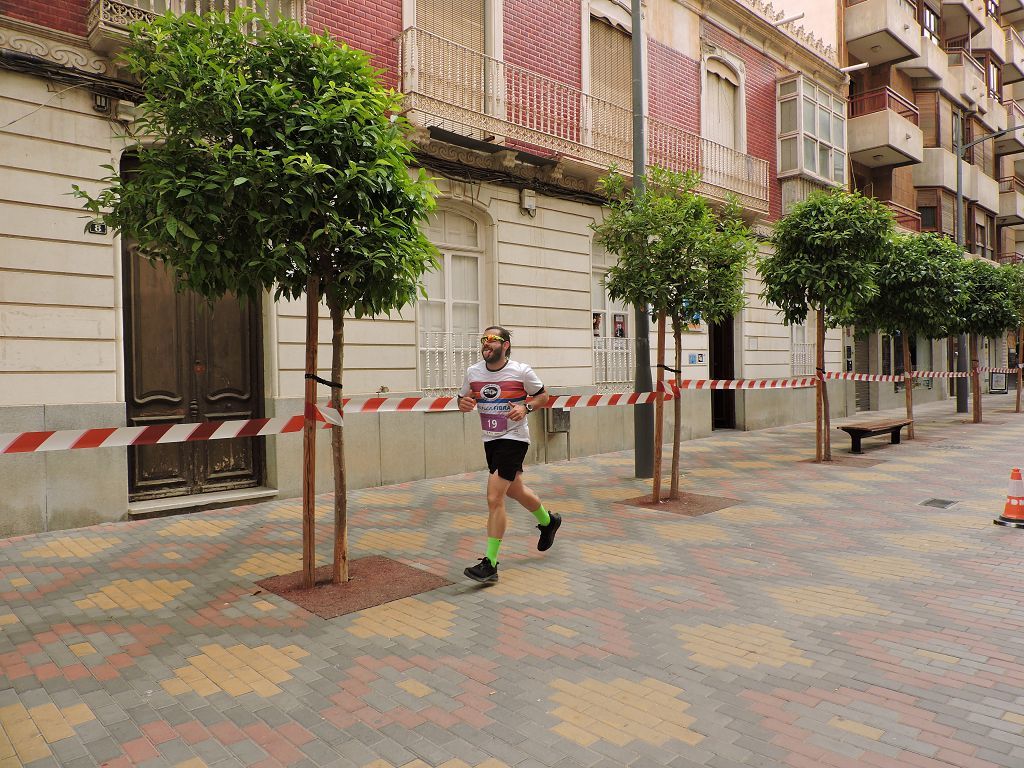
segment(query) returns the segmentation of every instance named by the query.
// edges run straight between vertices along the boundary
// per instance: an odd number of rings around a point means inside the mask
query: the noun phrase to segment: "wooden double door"
[[[261,415],[262,402],[259,305],[229,296],[211,303],[192,292],[176,292],[170,272],[162,265],[150,263],[129,246],[123,250],[125,301],[126,390],[127,417],[130,427],[255,418]],[[264,457],[263,438],[243,438],[129,447],[129,497],[133,501],[258,486],[262,481]]]

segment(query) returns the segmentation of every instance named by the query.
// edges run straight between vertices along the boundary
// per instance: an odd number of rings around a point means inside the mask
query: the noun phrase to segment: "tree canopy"
[[[968,258],[961,261],[957,269],[957,279],[968,297],[951,332],[955,333],[974,334],[980,337],[996,337],[1008,330],[1017,327],[1020,308],[1014,304],[1014,291],[1011,282],[1013,273],[985,259]]]
[[[876,295],[875,272],[893,234],[893,216],[882,202],[858,193],[837,189],[827,192],[816,192],[797,205],[774,226],[772,252],[758,262],[758,272],[764,283],[763,299],[778,307],[786,324],[803,323],[810,308],[823,313],[826,329],[850,323],[857,308],[863,306]]]
[[[905,332],[912,337],[921,336],[932,339],[947,337],[957,322],[969,298],[959,278],[958,268],[963,260],[962,250],[948,238],[934,233],[918,234],[894,234],[890,247],[883,250],[874,277],[878,292],[862,307],[857,310],[856,324],[859,329],[879,331],[892,335]]]
[[[78,189],[88,208],[124,235],[137,241],[143,254],[168,264],[180,284],[210,298],[232,292],[250,297],[275,286],[279,295],[295,298],[303,294],[309,274],[319,274],[327,301],[359,316],[383,313],[415,301],[421,274],[436,264],[433,249],[417,225],[432,208],[434,190],[422,171],[410,175],[413,159],[400,112],[400,94],[383,87],[367,55],[291,21],[270,24],[244,7],[231,14],[168,14],[134,27],[122,61],[145,91],[128,145],[138,162],[136,171],[123,177],[112,169],[104,191],[94,197]]]

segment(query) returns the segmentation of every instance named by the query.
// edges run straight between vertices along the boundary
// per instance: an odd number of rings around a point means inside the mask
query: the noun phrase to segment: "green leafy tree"
[[[762,298],[778,307],[785,325],[803,323],[811,310],[816,311],[816,364],[819,374],[824,373],[824,339],[826,329],[852,323],[857,309],[876,296],[875,272],[893,234],[893,215],[880,201],[853,192],[838,189],[812,194],[776,223],[772,239],[773,251],[758,262],[757,270],[764,284]],[[829,405],[825,381],[819,375],[816,402],[816,461],[831,461]]]
[[[422,172],[410,173],[413,159],[400,113],[400,95],[384,87],[367,54],[311,32],[296,22],[269,23],[251,10],[240,9],[229,16],[220,13],[168,15],[134,26],[122,63],[140,83],[145,95],[129,142],[138,159],[137,173],[105,178],[106,189],[96,196],[76,188],[88,209],[138,244],[145,255],[168,266],[181,286],[211,299],[229,293],[251,298],[272,289],[278,298],[307,296],[307,374],[316,373],[316,320],[319,301],[326,300],[333,326],[332,380],[342,382],[345,318],[383,315],[416,301],[424,272],[437,266],[436,253],[418,226],[433,207],[435,189]],[[335,514],[334,581],[347,581],[347,516],[343,429],[335,428],[331,437],[335,468]],[[313,424],[307,417],[304,484],[304,567],[306,586],[313,584]],[[306,380],[307,415],[315,394],[315,382]],[[334,390],[330,403],[339,408],[342,393]]]
[[[1015,409],[1018,414],[1021,410],[1022,369],[1020,365],[1024,350],[1024,263],[1017,263],[1013,264],[1006,264],[1002,268],[1005,272],[1006,280],[1011,304],[1015,308],[1017,316],[1015,329],[1017,366],[1015,374],[1016,378],[1016,402]]]
[[[935,234],[895,234],[889,248],[884,250],[874,275],[879,292],[857,312],[856,324],[859,329],[901,336],[907,418],[913,420],[913,379],[909,377],[911,371],[910,338],[923,337],[933,339],[946,338],[966,304],[967,296],[958,280],[958,268],[963,258],[962,250],[948,238]],[[908,436],[913,439],[913,423],[908,427]]]
[[[959,265],[957,278],[969,297],[952,332],[969,334],[973,399],[973,423],[982,423],[982,410],[978,347],[978,337],[992,338],[1001,336],[1008,330],[1019,326],[1019,307],[1014,304],[1014,287],[1011,281],[1012,273],[985,259],[966,258]]]
[[[606,286],[610,297],[641,307],[650,306],[652,319],[658,323],[658,390],[664,382],[666,319],[672,318],[676,353],[676,371],[681,368],[681,330],[696,321],[721,322],[743,307],[743,272],[755,249],[752,235],[740,216],[740,207],[732,201],[719,214],[696,190],[701,177],[695,173],[678,174],[653,166],[648,172],[642,191],[627,189],[624,177],[613,171],[601,181],[610,202],[605,221],[595,227],[597,241],[619,259],[606,275]],[[678,397],[674,400],[675,418],[670,498],[678,497],[681,403]],[[657,401],[653,501],[661,500],[662,400]]]

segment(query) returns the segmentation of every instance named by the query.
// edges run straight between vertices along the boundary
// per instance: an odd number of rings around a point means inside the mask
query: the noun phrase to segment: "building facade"
[[[634,315],[607,297],[601,280],[612,259],[594,243],[592,226],[604,216],[596,181],[611,165],[632,172],[632,22],[628,4],[615,0],[358,0],[276,0],[269,9],[370,52],[390,84],[404,92],[418,160],[436,179],[442,197],[427,230],[441,253],[442,270],[427,277],[428,299],[393,316],[346,323],[346,395],[451,393],[476,355],[479,329],[495,322],[512,330],[516,357],[532,364],[553,393],[620,391],[632,388]],[[302,303],[220,301],[212,307],[174,291],[167,277],[112,233],[91,230],[70,191],[72,183],[96,191],[106,164],[129,169],[121,137],[132,122],[132,91],[114,63],[130,22],[169,7],[159,0],[71,0],[57,8],[41,0],[0,0],[0,321],[0,432],[169,423],[296,414],[302,409],[304,319]],[[643,56],[648,164],[701,171],[703,192],[715,202],[735,195],[751,225],[763,235],[786,208],[815,188],[847,185],[859,170],[848,147],[846,85],[837,47],[781,19],[782,12],[759,0],[706,3],[653,0],[645,4]],[[299,494],[301,449],[297,435],[267,438],[0,457],[0,473],[6,492],[0,535],[74,526],[167,509]],[[345,420],[350,487],[360,487],[481,469],[478,425],[473,415],[433,414],[352,414]],[[686,378],[786,377],[813,373],[813,327],[786,327],[758,297],[761,286],[750,272],[746,308],[727,324],[688,328],[681,349]],[[751,429],[813,418],[813,391],[686,393],[683,436],[703,436],[718,428]],[[625,407],[532,415],[533,461],[550,461],[632,447],[632,413]],[[842,369],[854,342],[837,331],[827,337],[827,367]],[[855,409],[854,388],[832,385],[833,410],[839,416]],[[329,449],[320,450],[319,486],[330,490]],[[322,315],[320,361],[329,361],[329,321]],[[192,10],[194,0],[168,0],[171,11]]]
[[[1016,99],[1024,96],[1024,40],[1020,34],[1024,11],[1020,0],[845,0],[840,9],[841,62],[851,68],[848,114],[853,187],[887,202],[905,230],[943,233],[952,239],[959,237],[956,204],[958,185],[963,198],[962,242],[971,256],[1002,262],[1020,261],[1024,200],[1024,165],[1019,162],[1024,145],[1024,110]],[[872,335],[857,345],[855,369],[875,373],[902,373],[900,338]],[[912,339],[912,358],[916,369],[955,369],[956,340]],[[857,394],[857,408],[892,407],[901,399],[890,385],[862,384]],[[1007,365],[1006,339],[993,339],[982,342],[980,365],[998,367]],[[920,398],[931,399],[952,393],[952,383],[919,381]],[[955,142],[959,134],[964,144],[990,136],[966,151],[958,178]]]

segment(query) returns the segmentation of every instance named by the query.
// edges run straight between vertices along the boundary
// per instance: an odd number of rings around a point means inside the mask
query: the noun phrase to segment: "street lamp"
[[[643,92],[643,41],[641,0],[631,0],[632,99],[633,129],[633,189],[636,194],[643,189],[646,157],[646,151]],[[654,473],[654,406],[649,404],[634,405],[634,461],[636,478],[652,478]],[[653,387],[650,355],[649,318],[647,306],[636,306],[635,314],[635,391],[651,391]]]
[[[962,173],[962,163],[966,151],[976,145],[990,139],[999,138],[1024,127],[1023,125],[986,134],[965,144],[962,144],[963,128],[963,115],[959,113],[954,134],[954,149],[956,157],[956,244],[962,248],[964,244],[964,230],[965,226],[963,204]],[[968,413],[967,378],[961,377],[956,379],[957,413]],[[965,334],[959,334],[958,339],[957,372],[967,372],[967,338]]]

